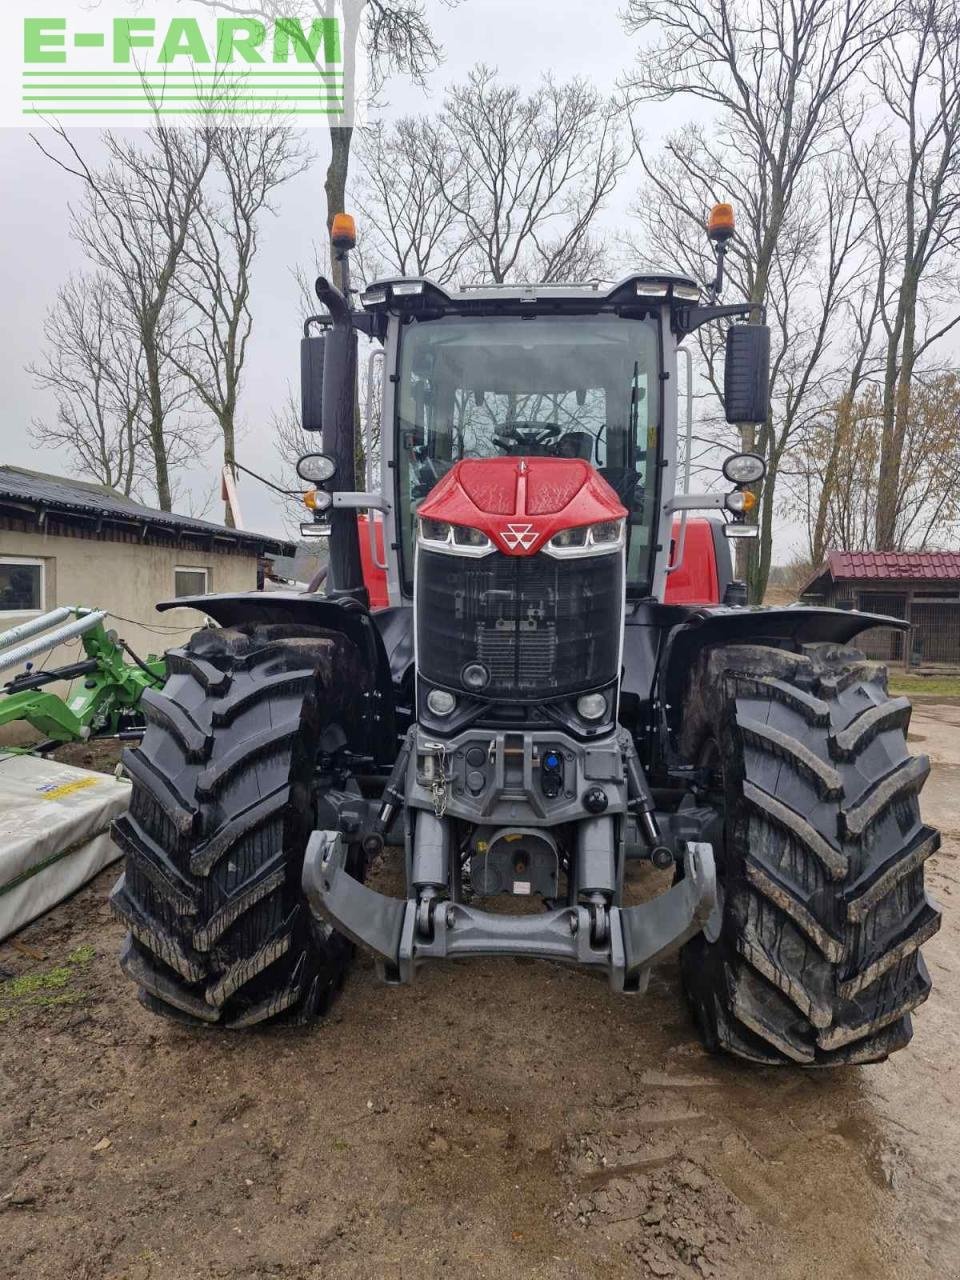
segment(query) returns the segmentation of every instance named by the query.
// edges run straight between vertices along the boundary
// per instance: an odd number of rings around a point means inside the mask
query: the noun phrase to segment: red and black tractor
[[[849,644],[862,630],[899,621],[817,607],[751,608],[730,571],[729,540],[747,536],[764,462],[749,452],[726,459],[727,492],[691,494],[677,438],[692,429],[689,359],[685,371],[686,427],[680,428],[680,353],[698,326],[726,319],[725,411],[732,424],[766,417],[770,335],[756,306],[717,304],[728,220],[722,207],[712,223],[720,270],[704,298],[693,279],[634,274],[613,288],[561,284],[444,289],[426,279],[386,279],[356,297],[349,288],[350,219],[334,227],[346,287],[317,282],[324,314],[309,324],[302,345],[303,427],[322,432],[322,451],[300,459],[314,517],[303,532],[329,541],[327,594],[281,592],[200,597],[189,602],[217,623],[169,654],[165,689],[144,694],[145,738],[125,759],[133,785],[130,812],[115,825],[127,862],[112,902],[130,929],[121,963],[148,1008],[192,1024],[236,1027],[323,1015],[361,944],[389,983],[409,983],[432,961],[510,955],[566,962],[602,972],[616,992],[641,993],[654,963],[679,948],[685,989],[705,1045],[756,1061],[823,1066],[878,1061],[910,1039],[911,1013],[931,988],[919,949],[940,921],[924,890],[923,865],[939,838],[921,819],[917,801],[929,764],[907,750],[908,701],[887,696],[884,673]],[[385,896],[365,880],[386,845],[405,861],[404,896]],[[360,335],[369,349],[366,426],[362,443],[355,428]],[[636,902],[626,875],[631,860],[647,860],[661,892]]]

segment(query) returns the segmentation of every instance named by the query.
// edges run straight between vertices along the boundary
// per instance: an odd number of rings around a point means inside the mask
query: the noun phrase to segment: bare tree
[[[288,128],[273,124],[263,127],[220,125],[213,136],[213,163],[190,226],[174,287],[189,313],[186,335],[171,348],[171,358],[192,386],[199,401],[217,422],[222,437],[224,465],[232,467],[236,460],[236,434],[239,393],[253,321],[250,305],[251,273],[258,247],[261,215],[272,210],[275,191],[305,168],[310,157]],[[228,504],[225,518],[229,526],[234,518]]]
[[[460,275],[471,281],[550,280],[593,277],[602,273],[603,247],[593,233],[594,223],[629,158],[620,138],[617,107],[581,79],[558,85],[547,76],[530,95],[498,81],[494,72],[480,64],[463,84],[452,86],[436,115],[401,119],[392,129],[376,128],[361,142],[357,197],[374,242],[364,266],[432,277],[442,283]]]
[[[879,490],[884,421],[883,385],[869,387],[851,404],[846,397],[831,407],[803,440],[802,457],[811,483],[797,503],[798,513],[806,519],[810,536],[811,563],[821,563],[829,546],[858,551],[873,548]],[[956,538],[960,520],[960,379],[955,371],[915,379],[904,440],[900,483],[894,499],[896,515],[891,550],[922,549],[947,545]],[[823,465],[834,439],[841,444],[834,466],[828,471]],[[823,530],[818,529],[823,510]]]
[[[158,504],[163,511],[172,509],[169,445],[170,377],[165,367],[177,338],[175,281],[201,199],[202,188],[213,156],[213,128],[167,129],[155,124],[142,142],[108,132],[103,137],[109,162],[97,170],[86,161],[74,141],[60,125],[52,127],[60,149],[56,153],[35,137],[34,141],[51,160],[82,183],[81,207],[72,211],[72,232],[92,265],[120,300],[142,351],[146,405],[144,419]]]
[[[788,255],[797,259],[812,194],[811,167],[837,146],[847,114],[852,81],[889,30],[889,12],[882,0],[810,0],[786,7],[777,0],[751,0],[735,7],[727,0],[627,0],[626,24],[634,32],[656,27],[660,39],[643,48],[625,86],[632,99],[665,101],[684,96],[709,103],[720,114],[710,134],[693,127],[673,137],[674,168],[702,195],[709,192],[714,199],[734,197],[749,233],[735,248],[745,295],[752,302],[769,303],[772,286],[790,284],[792,273],[781,266]],[[774,426],[773,400],[766,423],[741,429],[741,448],[765,450],[774,483],[782,454],[777,453],[784,432]],[[746,570],[752,598],[761,599],[771,555],[766,531],[748,555]],[[638,136],[634,138],[649,182],[666,205],[675,197]],[[701,224],[704,205],[663,214],[664,228],[679,228],[690,218]],[[811,352],[817,367],[827,347],[826,334],[816,325]],[[773,487],[768,479],[760,527],[773,516]],[[810,378],[794,367],[792,386],[810,388]],[[786,315],[782,297],[775,320],[782,330]],[[826,293],[836,301],[836,283],[826,282]]]
[[[581,273],[599,265],[599,253],[589,238],[593,223],[629,159],[620,143],[617,106],[580,78],[558,85],[547,75],[533,92],[525,97],[517,86],[499,84],[492,69],[479,64],[464,84],[453,86],[428,136],[438,189],[460,222],[469,247],[464,262],[475,278],[501,283],[511,279],[558,280],[573,267]]]
[[[869,273],[866,251],[871,219],[858,170],[840,153],[811,160],[803,176],[795,181],[796,202],[784,219],[766,270],[765,298],[773,342],[766,421],[734,438],[718,411],[721,401],[723,349],[720,332],[712,325],[697,332],[700,364],[715,407],[713,414],[702,415],[697,441],[703,461],[724,448],[747,446],[761,453],[768,465],[757,514],[760,531],[757,550],[744,567],[753,600],[762,600],[771,563],[774,525],[782,480],[792,487],[795,468],[790,458],[794,445],[825,404],[834,401],[847,359],[847,309]],[[752,157],[743,157],[724,137],[707,137],[701,129],[689,128],[667,140],[664,159],[655,165],[644,161],[648,181],[634,211],[644,232],[641,251],[647,260],[703,279],[711,265],[702,223],[705,208],[719,198],[734,196],[738,211],[738,234],[727,253],[731,292],[749,297],[754,284],[757,256],[767,227],[764,205],[755,197],[765,174]]]
[[[627,29],[636,32],[655,24],[663,35],[659,43],[643,48],[625,87],[632,97],[665,101],[684,95],[705,101],[721,112],[716,133],[728,136],[733,153],[748,158],[759,181],[753,191],[759,237],[751,255],[751,301],[763,302],[776,247],[808,161],[826,148],[843,121],[843,93],[868,57],[889,31],[888,10],[879,0],[806,0],[802,4],[785,6],[778,0],[754,0],[735,7],[725,0],[627,0]]]
[[[65,447],[78,471],[131,497],[143,477],[143,413],[145,405],[143,353],[128,316],[123,313],[109,279],[102,275],[70,278],[58,292],[56,303],[48,312],[43,327],[46,350],[43,360],[27,367],[40,389],[52,391],[58,408],[55,421],[37,420],[30,431],[36,443],[45,448]]]
[[[883,550],[895,545],[900,517],[896,498],[905,492],[901,478],[911,414],[911,386],[924,354],[960,322],[956,301],[960,280],[957,252],[960,247],[960,9],[955,0],[912,0],[898,6],[899,24],[896,37],[882,44],[871,67],[871,76],[880,102],[880,118],[892,121],[881,135],[885,161],[869,175],[876,239],[884,261],[885,277],[881,282],[881,316],[886,338],[882,397],[883,413],[875,530],[876,547]],[[850,135],[854,155],[858,157],[864,144],[859,134]]]
[[[856,400],[878,363],[874,341],[878,320],[880,297],[876,276],[862,281],[842,303],[840,327],[845,336],[837,344],[842,390],[836,404],[834,429],[820,438],[815,449],[811,450],[809,441],[816,436],[820,419],[814,419],[812,430],[800,444],[800,491],[805,494],[810,532],[810,562],[816,565],[822,562],[831,539],[830,514],[831,497],[851,459],[851,447],[856,448]],[[819,496],[811,503],[811,481],[816,471],[819,482]]]
[[[457,210],[444,196],[444,182],[452,166],[448,141],[426,118],[405,117],[390,128],[381,123],[359,133],[357,174],[352,185],[353,201],[364,222],[359,257],[366,279],[394,272],[402,275],[427,276],[441,284],[456,277],[469,247]],[[437,148],[447,148],[445,153],[435,154]]]
[[[369,59],[370,91],[374,96],[391,73],[406,74],[417,84],[423,84],[427,75],[439,62],[441,54],[420,0],[302,0],[196,0],[208,7],[247,16],[255,16],[269,21],[299,19],[307,30],[314,19],[331,19],[339,12],[342,20],[343,70],[346,84],[355,83],[358,57],[362,50]],[[324,183],[327,232],[331,231],[334,217],[345,210],[347,182],[354,128],[333,122],[329,128],[331,152]],[[332,279],[338,287],[342,284],[339,260],[331,253]],[[461,0],[443,0],[451,8]]]

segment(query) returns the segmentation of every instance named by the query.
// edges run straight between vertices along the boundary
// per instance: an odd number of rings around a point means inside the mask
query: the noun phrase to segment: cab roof
[[[687,306],[697,303],[701,286],[687,276],[659,273],[630,275],[613,286],[596,282],[564,282],[468,285],[454,289],[439,285],[427,278],[396,277],[375,281],[361,294],[360,301],[365,311],[382,314],[389,312],[415,314],[526,312],[578,313],[619,309],[674,301]]]

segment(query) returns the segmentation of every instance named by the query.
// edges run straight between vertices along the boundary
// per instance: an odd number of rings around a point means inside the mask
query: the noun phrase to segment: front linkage
[[[651,965],[677,949],[702,929],[716,907],[716,887],[712,844],[704,840],[671,839],[675,849],[663,846],[631,738],[623,731],[588,747],[562,735],[467,732],[446,743],[435,743],[415,727],[408,734],[374,829],[364,841],[372,849],[400,806],[405,806],[409,898],[389,898],[366,887],[347,870],[351,847],[364,833],[335,830],[314,831],[306,850],[303,887],[315,916],[374,952],[382,975],[389,982],[412,982],[417,968],[429,960],[514,955],[566,962],[605,970],[613,990],[635,994],[645,990]],[[651,900],[634,906],[622,905],[627,823],[633,816],[648,842],[647,856],[678,861],[683,870],[672,888]],[[549,909],[534,915],[483,911],[464,900],[471,891],[474,896],[503,892],[541,895]],[[573,831],[571,855],[565,856],[556,829]],[[558,905],[558,888],[563,870],[567,878],[566,904]],[[529,808],[530,826],[517,826],[517,812]],[[461,848],[460,829],[474,833],[465,850]]]

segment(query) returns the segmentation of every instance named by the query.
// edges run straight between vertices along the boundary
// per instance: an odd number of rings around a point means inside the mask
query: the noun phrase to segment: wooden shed
[[[802,601],[883,614],[907,620],[912,625],[909,634],[879,628],[865,633],[856,643],[871,657],[915,668],[960,667],[960,552],[861,552],[829,551],[825,562],[815,571],[799,595]]]

